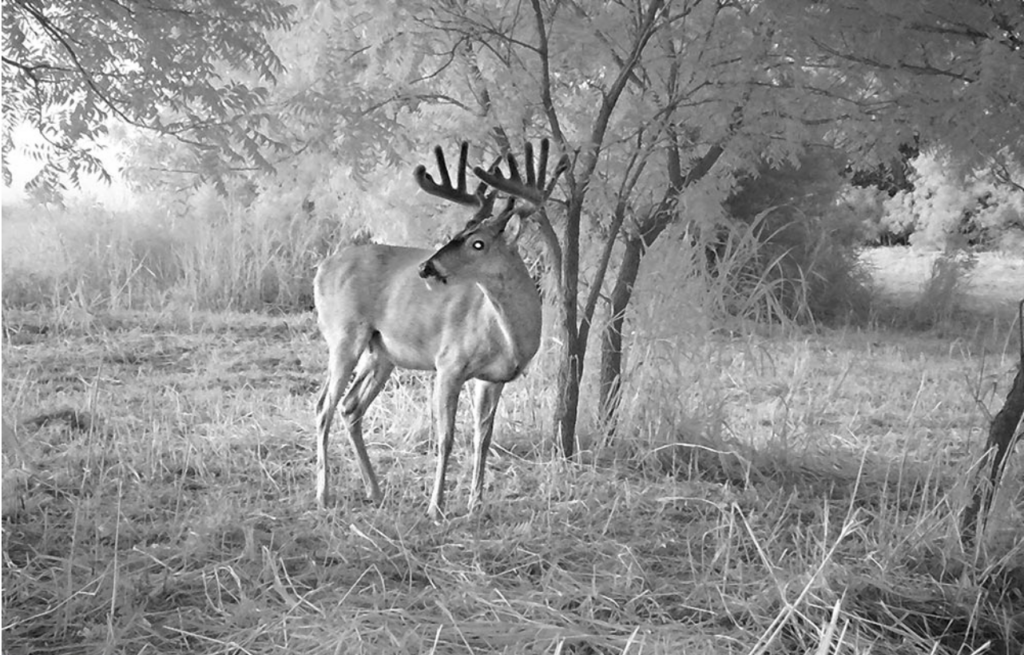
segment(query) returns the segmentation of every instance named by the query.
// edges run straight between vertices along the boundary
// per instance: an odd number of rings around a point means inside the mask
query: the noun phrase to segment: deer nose
[[[419,273],[420,277],[424,279],[434,278],[446,284],[446,278],[438,269],[432,259],[429,259],[420,265]]]

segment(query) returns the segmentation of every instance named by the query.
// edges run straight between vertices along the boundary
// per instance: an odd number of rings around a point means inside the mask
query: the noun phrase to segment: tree
[[[995,86],[988,78],[1020,79],[1020,23],[1009,0],[959,2],[914,0],[892,6],[848,0],[813,4],[798,0],[644,0],[632,3],[591,1],[451,2],[416,0],[394,3],[348,0],[344,4],[312,3],[303,15],[301,43],[287,46],[298,63],[268,101],[281,109],[280,139],[293,145],[295,168],[367,184],[396,179],[395,167],[407,169],[434,143],[467,139],[475,143],[474,160],[481,163],[539,136],[550,136],[575,162],[555,198],[558,210],[535,215],[555,295],[558,359],[556,438],[566,456],[573,454],[585,355],[601,309],[606,309],[600,377],[605,416],[613,414],[621,375],[623,329],[645,253],[673,223],[685,221],[688,233],[705,240],[724,224],[721,211],[694,211],[723,203],[744,173],[762,166],[796,165],[808,144],[840,145],[857,169],[890,161],[904,143],[923,148],[949,135],[950,142],[969,145],[976,158],[1021,155],[1018,85]],[[410,215],[430,216],[422,201],[405,198]],[[381,220],[382,211],[374,211],[365,220]]]
[[[178,3],[110,2],[103,0],[15,0],[5,4],[3,26],[3,176],[10,185],[9,155],[15,150],[14,130],[26,122],[36,130],[44,143],[33,155],[44,164],[29,187],[54,190],[79,183],[83,173],[110,179],[97,155],[97,147],[112,120],[172,137],[194,148],[195,168],[203,176],[216,177],[229,167],[248,166],[272,169],[263,151],[277,146],[270,129],[276,118],[262,107],[269,91],[260,84],[273,84],[284,69],[266,39],[269,31],[289,28],[295,7],[273,0],[244,0],[229,3],[216,0],[193,0]]]
[[[836,116],[847,152],[883,161],[900,156],[902,149],[943,145],[959,154],[964,166],[987,165],[1004,158],[1024,163],[1024,13],[1019,0],[912,0],[888,4],[850,0],[810,3],[800,0],[767,0],[764,5],[783,36],[790,56],[820,70],[829,85],[812,90],[833,99],[842,112]]]
[[[588,342],[609,276],[616,275],[610,306],[610,350],[621,350],[622,322],[643,254],[670,223],[680,218],[682,197],[699,183],[721,192],[729,187],[736,172],[764,158],[777,161],[797,156],[819,104],[802,100],[793,86],[771,86],[791,65],[772,53],[772,40],[757,4],[707,2],[700,0],[652,0],[634,4],[583,2],[570,4],[533,0],[527,5],[439,3],[404,3],[400,8],[351,10],[334,22],[335,34],[317,64],[330,82],[305,93],[302,115],[321,119],[327,144],[347,143],[340,153],[351,160],[372,151],[388,153],[428,131],[437,140],[450,133],[461,138],[487,137],[499,151],[514,149],[527,137],[550,134],[563,152],[573,153],[575,164],[566,176],[561,213],[536,215],[555,291],[557,338],[560,345],[556,416],[557,440],[566,456],[574,453],[580,387]],[[605,374],[617,380],[619,365],[610,359]]]

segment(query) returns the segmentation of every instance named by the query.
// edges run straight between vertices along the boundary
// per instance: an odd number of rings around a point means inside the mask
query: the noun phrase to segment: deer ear
[[[517,214],[513,214],[508,220],[502,232],[506,243],[510,245],[514,245],[522,233],[524,225],[521,217]]]

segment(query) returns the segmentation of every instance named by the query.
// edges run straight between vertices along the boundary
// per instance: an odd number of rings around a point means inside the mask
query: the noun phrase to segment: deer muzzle
[[[428,281],[428,285],[431,280],[435,280],[439,281],[443,284],[447,284],[447,277],[438,269],[433,260],[433,258],[426,260],[420,267],[419,272],[420,277]]]

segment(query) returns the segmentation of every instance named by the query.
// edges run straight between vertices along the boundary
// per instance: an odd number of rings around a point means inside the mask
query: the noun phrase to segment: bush
[[[948,250],[933,261],[931,272],[920,297],[913,307],[912,326],[918,329],[928,329],[951,322],[957,308],[961,306],[964,294],[977,263],[977,255],[964,250]]]
[[[840,194],[839,210],[849,214],[851,219],[863,226],[863,243],[875,245],[908,245],[913,225],[906,225],[901,228],[889,222],[887,208],[890,198],[888,193],[875,187],[865,187],[849,186],[844,188]]]
[[[833,150],[809,150],[797,165],[787,164],[777,168],[762,166],[756,175],[742,181],[739,188],[726,203],[726,209],[736,222],[720,248],[721,253],[747,252],[745,256],[732,258],[728,274],[736,280],[732,286],[740,299],[758,294],[765,302],[758,318],[830,322],[866,319],[870,304],[870,276],[857,257],[857,248],[865,239],[864,216],[839,202],[845,184],[840,175],[843,160]]]
[[[1024,230],[1024,192],[996,179],[992,171],[981,170],[965,173],[948,154],[933,150],[921,154],[911,161],[910,181],[914,187],[908,191],[901,191],[883,202],[883,214],[876,227],[875,236],[868,241],[882,245],[897,242],[908,236],[911,245],[939,250],[966,245],[984,249],[1000,247],[1009,235]]]

